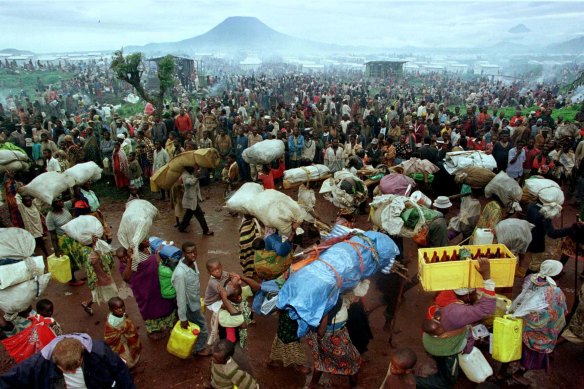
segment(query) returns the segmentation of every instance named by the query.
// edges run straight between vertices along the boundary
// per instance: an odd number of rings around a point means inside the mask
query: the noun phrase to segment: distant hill
[[[274,30],[255,17],[247,17],[235,16],[226,19],[209,31],[201,35],[176,42],[160,43],[151,43],[144,46],[126,46],[125,51],[131,52],[140,51],[153,54],[158,53],[192,54],[199,52],[214,52],[223,51],[227,52],[248,51],[255,51],[259,53],[291,53],[298,52],[307,53],[329,51],[333,51],[347,48],[342,46],[316,42],[287,35]]]
[[[531,31],[529,28],[528,28],[523,24],[519,24],[515,26],[508,30],[509,33],[516,34],[527,33]]]
[[[582,36],[566,41],[548,45],[547,50],[555,53],[572,54],[580,54],[584,52],[584,36]]]
[[[34,53],[30,51],[14,49],[15,48],[8,48],[4,49],[1,49],[0,52],[2,54],[21,55],[34,55]]]

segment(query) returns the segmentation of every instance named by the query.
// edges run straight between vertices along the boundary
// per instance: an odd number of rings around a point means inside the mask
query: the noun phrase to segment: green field
[[[581,109],[581,104],[574,104],[570,106],[552,110],[552,118],[557,121],[558,117],[562,116],[564,120],[573,121],[575,116]],[[499,108],[498,112],[505,111],[505,116],[508,120],[515,115],[516,109],[515,107],[504,107],[500,109]],[[537,106],[534,106],[525,108],[521,111],[523,116],[527,117],[531,111],[535,111],[539,108]],[[466,105],[459,105],[461,114],[465,115],[466,111]],[[453,113],[456,105],[447,107]],[[494,110],[490,109],[488,111],[491,115]]]
[[[34,96],[35,90],[37,86],[37,77],[40,77],[41,81],[47,86],[65,80],[71,79],[73,76],[71,73],[63,71],[29,71],[22,69],[18,69],[17,71],[6,69],[0,69],[0,90],[4,91],[8,94],[19,94],[23,88],[29,96]]]

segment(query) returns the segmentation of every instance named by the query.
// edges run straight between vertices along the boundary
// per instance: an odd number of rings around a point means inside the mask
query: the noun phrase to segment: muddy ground
[[[238,260],[238,229],[241,219],[229,215],[223,208],[222,186],[215,185],[201,189],[206,200],[202,205],[208,223],[216,235],[212,237],[203,237],[200,228],[194,217],[186,234],[179,233],[174,227],[174,215],[168,203],[147,196],[161,211],[152,229],[152,235],[175,241],[179,245],[186,240],[194,240],[198,246],[199,260],[203,263],[210,258],[216,257],[221,259],[227,271],[240,271]],[[155,341],[148,338],[131,291],[116,271],[115,276],[121,297],[125,299],[128,314],[139,327],[143,348],[140,362],[133,372],[137,388],[200,388],[210,377],[210,359],[200,357],[182,360],[166,353],[166,339]],[[263,388],[302,388],[309,377],[304,376],[289,368],[269,368],[265,365],[276,330],[277,322],[275,317],[264,318],[256,317],[256,323],[249,331],[247,353],[252,363],[256,378]],[[55,303],[55,317],[66,332],[85,332],[97,339],[102,338],[107,310],[106,306],[95,306],[95,316],[89,317],[79,304],[90,295],[87,286],[74,288],[52,281],[44,295]],[[411,347],[418,355],[417,371],[425,375],[433,371],[433,361],[425,353],[422,346],[420,325],[426,309],[434,294],[424,292],[419,285],[407,291],[399,309],[393,335],[393,344],[398,347]],[[581,357],[584,348],[567,343],[558,347],[553,356],[553,373],[547,376],[541,372],[527,374],[533,383],[533,387],[544,388],[581,388],[584,381],[584,361]],[[370,323],[375,337],[370,344],[368,355],[359,375],[359,388],[378,388],[387,370],[390,348],[387,342],[389,334],[383,331],[383,307],[370,313]],[[124,208],[124,201],[103,198],[102,208],[115,233]],[[565,293],[570,308],[574,297],[574,263],[570,262],[566,269],[566,274],[559,283]],[[332,205],[318,197],[317,211],[321,219],[329,223],[333,222],[336,210]],[[414,243],[405,242],[405,257],[411,260],[409,264],[410,274],[415,274],[417,253]],[[378,305],[380,295],[373,282],[365,301],[366,309]],[[14,364],[1,347],[0,354],[0,374],[10,368]],[[330,387],[348,387],[348,380],[333,376],[324,383]],[[575,220],[576,210],[567,206],[563,219],[564,226],[570,224]],[[462,377],[456,387],[461,388],[471,388],[476,386]],[[365,214],[358,218],[358,227],[365,228],[369,225]],[[202,286],[206,285],[208,278],[206,271],[202,270]],[[287,191],[295,199],[296,191]],[[556,247],[557,243],[550,241],[548,246]],[[515,293],[519,284],[517,279]],[[113,246],[118,247],[115,239]],[[584,264],[580,261],[580,270]]]

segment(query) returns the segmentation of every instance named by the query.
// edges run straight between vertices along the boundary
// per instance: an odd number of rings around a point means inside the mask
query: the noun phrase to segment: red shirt
[[[258,175],[258,179],[263,182],[264,189],[275,189],[275,187],[273,175],[271,171],[267,174],[260,172]]]
[[[192,130],[192,123],[190,118],[189,115],[185,114],[183,115],[177,115],[175,119],[175,126],[178,130],[180,133]]]
[[[533,162],[536,156],[540,153],[539,149],[534,147],[533,149],[529,150],[526,149],[526,158],[523,165],[523,168],[531,170],[533,166]]]

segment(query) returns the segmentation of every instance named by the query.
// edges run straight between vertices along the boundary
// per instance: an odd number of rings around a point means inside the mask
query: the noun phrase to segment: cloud
[[[183,40],[204,33],[229,16],[256,16],[269,26],[280,32],[297,37],[330,43],[379,47],[412,45],[417,46],[463,46],[484,44],[485,40],[495,42],[505,38],[505,31],[522,22],[531,30],[530,36],[534,39],[551,39],[550,30],[555,35],[576,36],[583,33],[584,3],[576,1],[556,2],[530,2],[526,1],[500,2],[485,1],[466,2],[454,0],[446,1],[400,1],[366,0],[362,1],[304,0],[277,2],[270,0],[226,0],[219,3],[213,0],[75,0],[52,0],[48,1],[26,0],[0,0],[0,25],[4,31],[17,31],[0,35],[0,47],[14,47],[41,52],[57,52],[77,50],[98,50],[115,49],[123,46]]]

